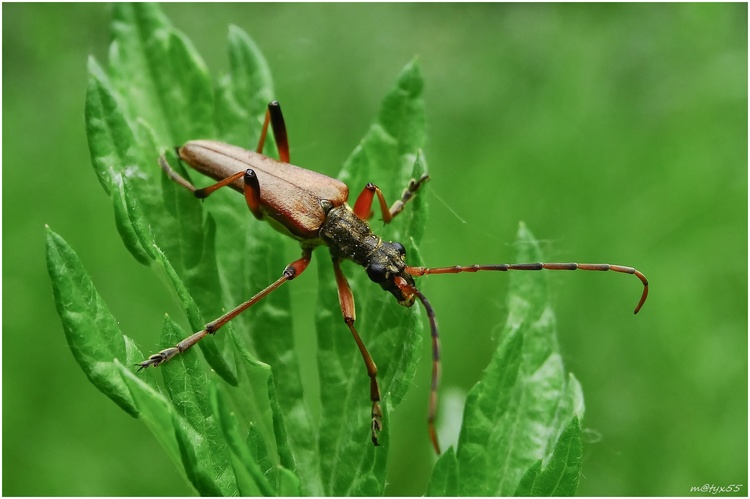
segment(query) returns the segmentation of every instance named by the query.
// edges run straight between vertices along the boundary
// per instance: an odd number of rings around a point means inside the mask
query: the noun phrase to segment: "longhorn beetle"
[[[483,271],[538,270],[568,270],[613,271],[637,276],[643,284],[643,291],[634,313],[639,311],[648,296],[648,281],[641,272],[631,267],[609,264],[533,263],[459,266],[429,268],[409,266],[405,260],[405,247],[397,242],[384,241],[372,232],[367,222],[376,195],[384,223],[388,223],[402,211],[405,205],[428,179],[426,173],[416,180],[412,179],[399,200],[389,207],[380,189],[372,183],[367,184],[357,198],[352,209],[347,203],[349,187],[336,179],[289,164],[289,150],[286,129],[279,103],[273,100],[268,106],[256,152],[212,140],[193,140],[176,149],[179,159],[218,182],[199,190],[172,169],[163,155],[159,158],[159,165],[171,179],[189,190],[201,199],[226,186],[243,193],[251,213],[259,220],[266,220],[276,229],[300,242],[302,257],[286,266],[281,277],[247,301],[206,325],[204,329],[182,340],[176,345],[151,356],[139,364],[140,369],[161,364],[193,346],[207,335],[216,333],[222,326],[288,281],[302,274],[310,262],[312,250],[319,245],[328,246],[332,259],[340,306],[345,323],[351,332],[364,361],[370,381],[371,415],[371,433],[373,445],[378,445],[378,435],[382,428],[382,416],[376,366],[355,327],[355,305],[351,290],[340,266],[341,259],[348,259],[364,267],[370,279],[392,294],[401,305],[411,307],[417,298],[422,304],[429,320],[432,340],[432,369],[428,419],[429,436],[436,453],[440,453],[434,422],[437,410],[437,394],[440,377],[438,327],[433,309],[425,295],[415,286],[414,278],[430,274],[446,274]],[[279,161],[261,154],[270,122],[277,146]]]

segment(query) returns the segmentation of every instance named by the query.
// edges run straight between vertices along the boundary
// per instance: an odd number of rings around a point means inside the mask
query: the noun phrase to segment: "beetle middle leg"
[[[425,173],[417,180],[411,179],[408,185],[404,190],[400,199],[396,200],[389,208],[382,192],[379,187],[372,183],[368,183],[357,198],[353,208],[354,213],[362,220],[366,220],[370,217],[372,204],[376,195],[377,197],[384,223],[390,223],[392,219],[402,211],[405,205],[414,195],[424,182],[429,179],[429,175]]]
[[[247,301],[241,304],[220,317],[206,324],[204,329],[184,339],[172,347],[167,348],[156,354],[151,355],[148,359],[138,364],[140,370],[151,366],[156,367],[188,349],[196,344],[207,335],[216,333],[222,327],[241,313],[256,303],[286,282],[293,279],[305,271],[311,259],[311,250],[305,250],[301,258],[289,264],[285,269],[281,277]]]
[[[377,368],[373,360],[354,326],[356,318],[355,307],[353,296],[347,280],[340,267],[340,259],[333,257],[333,264],[338,291],[339,301],[345,323],[350,330],[359,349],[364,361],[370,381],[370,395],[372,403],[372,408],[371,415],[372,419],[371,426],[371,433],[372,441],[375,446],[379,446],[378,435],[382,428],[382,412],[380,406],[380,392],[377,380]]]

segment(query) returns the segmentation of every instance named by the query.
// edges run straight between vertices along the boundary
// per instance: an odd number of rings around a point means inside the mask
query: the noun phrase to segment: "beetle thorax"
[[[360,219],[351,209],[348,205],[344,204],[333,208],[329,211],[319,233],[320,240],[329,247],[332,257],[348,259],[364,267],[370,279],[377,283],[384,289],[392,293],[402,305],[409,306],[413,305],[414,297],[406,297],[393,281],[397,275],[413,286],[414,280],[405,271],[405,249],[400,243],[384,241],[372,232],[367,222]]]
[[[372,232],[368,224],[355,215],[348,205],[344,204],[333,208],[329,211],[326,218],[319,231],[320,238],[329,248],[332,256],[351,260],[360,265],[366,267],[369,261],[369,256],[381,245],[382,240]]]

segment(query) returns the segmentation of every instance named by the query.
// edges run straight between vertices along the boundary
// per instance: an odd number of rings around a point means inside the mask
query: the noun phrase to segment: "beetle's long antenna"
[[[437,454],[441,453],[435,426],[435,421],[437,413],[438,391],[440,379],[440,353],[438,327],[433,308],[425,296],[415,286],[408,284],[402,277],[395,277],[395,284],[407,295],[415,295],[423,305],[427,314],[431,329],[432,347],[432,371],[431,388],[428,415],[428,428],[430,439]]]
[[[404,271],[413,276],[422,276],[430,274],[441,274],[484,271],[537,270],[576,270],[599,271],[611,271],[628,274],[632,274],[639,278],[644,287],[641,297],[633,313],[637,314],[645,302],[648,295],[648,282],[644,274],[634,268],[619,265],[603,264],[553,263],[519,263],[517,264],[479,265],[428,268],[407,266]]]

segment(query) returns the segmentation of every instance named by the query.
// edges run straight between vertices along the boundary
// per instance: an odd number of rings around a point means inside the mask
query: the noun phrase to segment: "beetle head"
[[[400,304],[407,307],[411,307],[415,300],[415,295],[404,288],[403,282],[414,287],[414,281],[411,275],[406,273],[405,252],[404,246],[397,242],[389,242],[383,241],[376,251],[372,252],[365,268],[368,276],[372,281],[378,284],[385,290],[393,294]],[[402,279],[397,282],[397,278]]]

